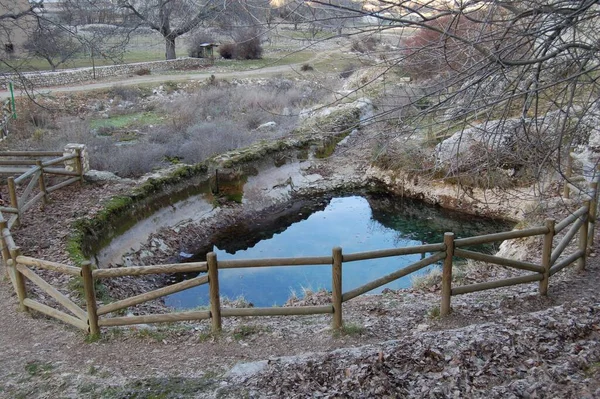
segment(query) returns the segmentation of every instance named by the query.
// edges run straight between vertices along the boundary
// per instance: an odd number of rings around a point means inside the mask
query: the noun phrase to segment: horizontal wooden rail
[[[36,173],[40,171],[40,168],[36,166],[29,169],[24,173],[20,176],[14,179],[15,184],[21,184],[23,181],[32,176]]]
[[[374,289],[426,267],[445,258],[446,254],[445,252],[440,252],[416,262],[397,271],[370,282],[362,286],[347,292],[342,295],[342,302],[347,301]]]
[[[230,260],[218,261],[218,268],[222,269],[256,267],[293,266],[322,265],[332,265],[332,256],[326,256],[324,257],[311,257],[289,258],[278,258],[256,259]]]
[[[280,316],[303,315],[326,314],[333,314],[333,305],[325,305],[323,306],[313,306],[291,307],[252,308],[225,308],[221,309],[221,317],[237,317],[260,316]]]
[[[396,256],[423,253],[445,251],[445,246],[442,242],[437,244],[430,244],[418,246],[399,248],[381,250],[364,252],[345,254],[343,256],[343,262],[348,262]]]
[[[78,158],[78,154],[71,154],[64,156],[43,162],[42,165],[43,167],[52,166],[60,163],[64,163],[65,161],[73,159]]]
[[[0,206],[0,212],[13,213],[17,213],[19,212],[17,208],[8,207]]]
[[[50,193],[55,191],[61,188],[65,187],[69,185],[80,181],[80,178],[78,177],[74,177],[69,179],[54,186],[50,187],[47,188],[47,192]]]
[[[553,266],[550,269],[549,275],[551,276],[557,273],[577,260],[585,255],[585,251],[581,250],[579,250],[574,253],[570,255],[566,258],[557,263]]]
[[[108,278],[128,276],[135,276],[153,274],[189,273],[196,272],[206,272],[207,270],[206,262],[193,262],[195,263],[175,264],[169,264],[150,266],[134,266],[109,269],[97,269],[92,272],[94,278]]]
[[[75,171],[69,171],[65,169],[57,168],[44,168],[44,172],[48,174],[60,175],[67,176],[79,176],[79,172]]]
[[[108,304],[97,309],[97,315],[102,315],[126,308],[168,295],[207,283],[208,281],[208,276],[203,276],[184,281],[164,287],[148,292],[132,297]]]
[[[38,259],[25,256],[17,256],[17,263],[25,265],[31,266],[42,269],[54,271],[74,276],[81,276],[81,269],[77,267],[64,265],[59,263],[48,261]]]
[[[544,276],[541,274],[532,274],[534,275],[529,275],[495,281],[475,284],[457,287],[451,290],[451,295],[458,295],[470,293],[509,286],[544,280]]]
[[[101,327],[120,326],[142,324],[169,322],[203,320],[210,318],[210,311],[192,311],[190,312],[181,312],[162,314],[118,317],[112,318],[100,318],[97,324]]]
[[[36,165],[37,161],[38,160],[31,159],[29,160],[0,160],[0,166],[29,166]]]
[[[550,261],[550,265],[553,265],[563,252],[570,243],[574,236],[578,233],[581,226],[585,223],[585,219],[578,219],[571,227],[552,252]]]
[[[30,167],[24,166],[19,167],[17,166],[4,166],[0,167],[0,174],[9,174],[13,175],[16,174],[20,174],[18,175],[28,172],[30,169]]]
[[[454,240],[455,247],[460,247],[477,245],[517,238],[521,238],[546,234],[549,230],[544,226],[543,226],[526,229],[490,234],[458,239]]]
[[[499,257],[456,248],[454,251],[454,255],[460,257],[486,262],[514,268],[522,270],[530,271],[539,273],[543,273],[544,271],[543,267],[529,262],[518,261],[516,260]]]
[[[20,263],[17,268],[23,275],[58,302],[59,304],[63,306],[77,317],[83,321],[87,320],[87,315],[85,311],[56,289],[50,284],[44,280],[34,272]]]
[[[83,321],[76,317],[72,316],[48,306],[28,298],[25,298],[23,302],[26,307],[30,308],[46,315],[62,321],[66,323],[74,326],[82,330],[87,331],[88,329],[87,323]]]
[[[584,215],[588,213],[588,208],[585,206],[583,206],[570,215],[565,218],[561,221],[555,225],[555,234],[558,234],[560,232],[569,225],[579,218]]]
[[[0,151],[0,157],[42,157],[59,156],[63,155],[63,152],[55,151]]]

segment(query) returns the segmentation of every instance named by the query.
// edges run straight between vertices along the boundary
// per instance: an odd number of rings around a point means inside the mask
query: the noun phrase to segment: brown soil
[[[329,330],[330,316],[318,316],[283,318],[225,319],[223,334],[217,337],[209,335],[209,323],[183,323],[177,326],[122,328],[107,329],[99,341],[89,343],[81,332],[39,315],[19,312],[15,295],[7,278],[3,277],[0,288],[0,396],[10,398],[105,397],[109,398],[146,397],[212,397],[216,391],[233,383],[222,374],[237,363],[375,344],[424,332],[449,331],[474,324],[501,323],[515,316],[546,310],[551,310],[567,317],[570,304],[583,300],[596,305],[600,298],[600,261],[594,256],[589,259],[587,271],[579,273],[569,269],[552,280],[549,296],[541,299],[536,293],[536,284],[525,285],[453,298],[453,316],[440,320],[435,318],[435,310],[439,303],[439,292],[407,290],[357,298],[344,306],[344,319],[347,325],[346,334],[336,335]],[[25,215],[22,227],[14,230],[14,239],[26,255],[68,263],[65,246],[70,224],[74,219],[95,213],[99,208],[102,200],[130,188],[127,184],[110,184],[75,186],[53,193],[52,203],[43,210],[32,210]],[[273,389],[271,375],[233,382],[240,388],[232,397],[242,393],[259,396],[312,396],[312,391],[299,390],[297,395],[291,395],[290,391]],[[314,364],[294,367],[297,377],[309,380],[319,373]],[[599,383],[593,378],[577,380],[578,392],[593,392]],[[600,354],[590,357],[587,372],[597,377]],[[290,377],[279,370],[282,380]],[[372,391],[368,396],[385,396]],[[574,382],[564,381],[565,386]]]

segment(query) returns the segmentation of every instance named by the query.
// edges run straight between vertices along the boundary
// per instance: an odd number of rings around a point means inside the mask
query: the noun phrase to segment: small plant
[[[148,68],[140,68],[136,70],[135,70],[134,74],[140,76],[149,75],[151,74],[151,70]]]
[[[303,64],[300,69],[304,72],[308,71],[312,71],[315,69],[309,64]]]
[[[346,323],[339,329],[334,330],[333,335],[336,339],[342,336],[359,336],[364,334],[366,330],[364,326],[352,323]]]
[[[222,45],[221,45],[218,50],[221,57],[225,59],[233,59],[235,56],[236,45],[233,43],[226,43]]]
[[[368,37],[360,39],[354,39],[351,44],[351,50],[357,52],[362,53],[366,53],[374,51],[380,41],[376,37],[372,36],[368,36]]]
[[[438,319],[440,316],[440,310],[439,306],[433,306],[428,312],[428,317],[431,319]]]
[[[257,334],[265,330],[263,327],[248,325],[240,325],[233,330],[233,338],[236,340],[241,340],[247,337],[252,335]]]
[[[34,361],[30,361],[26,363],[25,367],[25,371],[32,377],[37,376],[45,376],[55,367],[51,363],[47,362],[41,362],[36,360]]]
[[[235,58],[240,59],[261,59],[263,50],[260,38],[261,34],[258,29],[244,29],[236,31],[234,36],[235,42]]]

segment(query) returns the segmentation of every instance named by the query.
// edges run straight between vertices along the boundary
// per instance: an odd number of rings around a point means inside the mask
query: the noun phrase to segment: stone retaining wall
[[[8,89],[8,82],[12,80],[16,88],[29,87],[42,87],[57,86],[73,84],[94,80],[94,73],[93,68],[80,68],[57,71],[29,72],[20,75],[14,74],[0,74],[0,87],[4,89]],[[174,60],[158,61],[115,65],[96,67],[95,70],[96,79],[101,79],[109,77],[135,75],[140,71],[146,69],[152,73],[157,72],[194,69],[207,65],[210,61],[209,59],[195,58],[182,58]]]

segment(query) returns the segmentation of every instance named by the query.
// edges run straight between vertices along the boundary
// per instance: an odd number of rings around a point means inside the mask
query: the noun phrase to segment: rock
[[[105,171],[91,170],[86,172],[84,176],[85,180],[89,182],[98,182],[115,181],[119,181],[128,180],[130,179],[123,179],[111,172]]]
[[[255,129],[258,130],[274,130],[274,129],[277,125],[277,123],[273,121],[271,121],[262,124]]]

